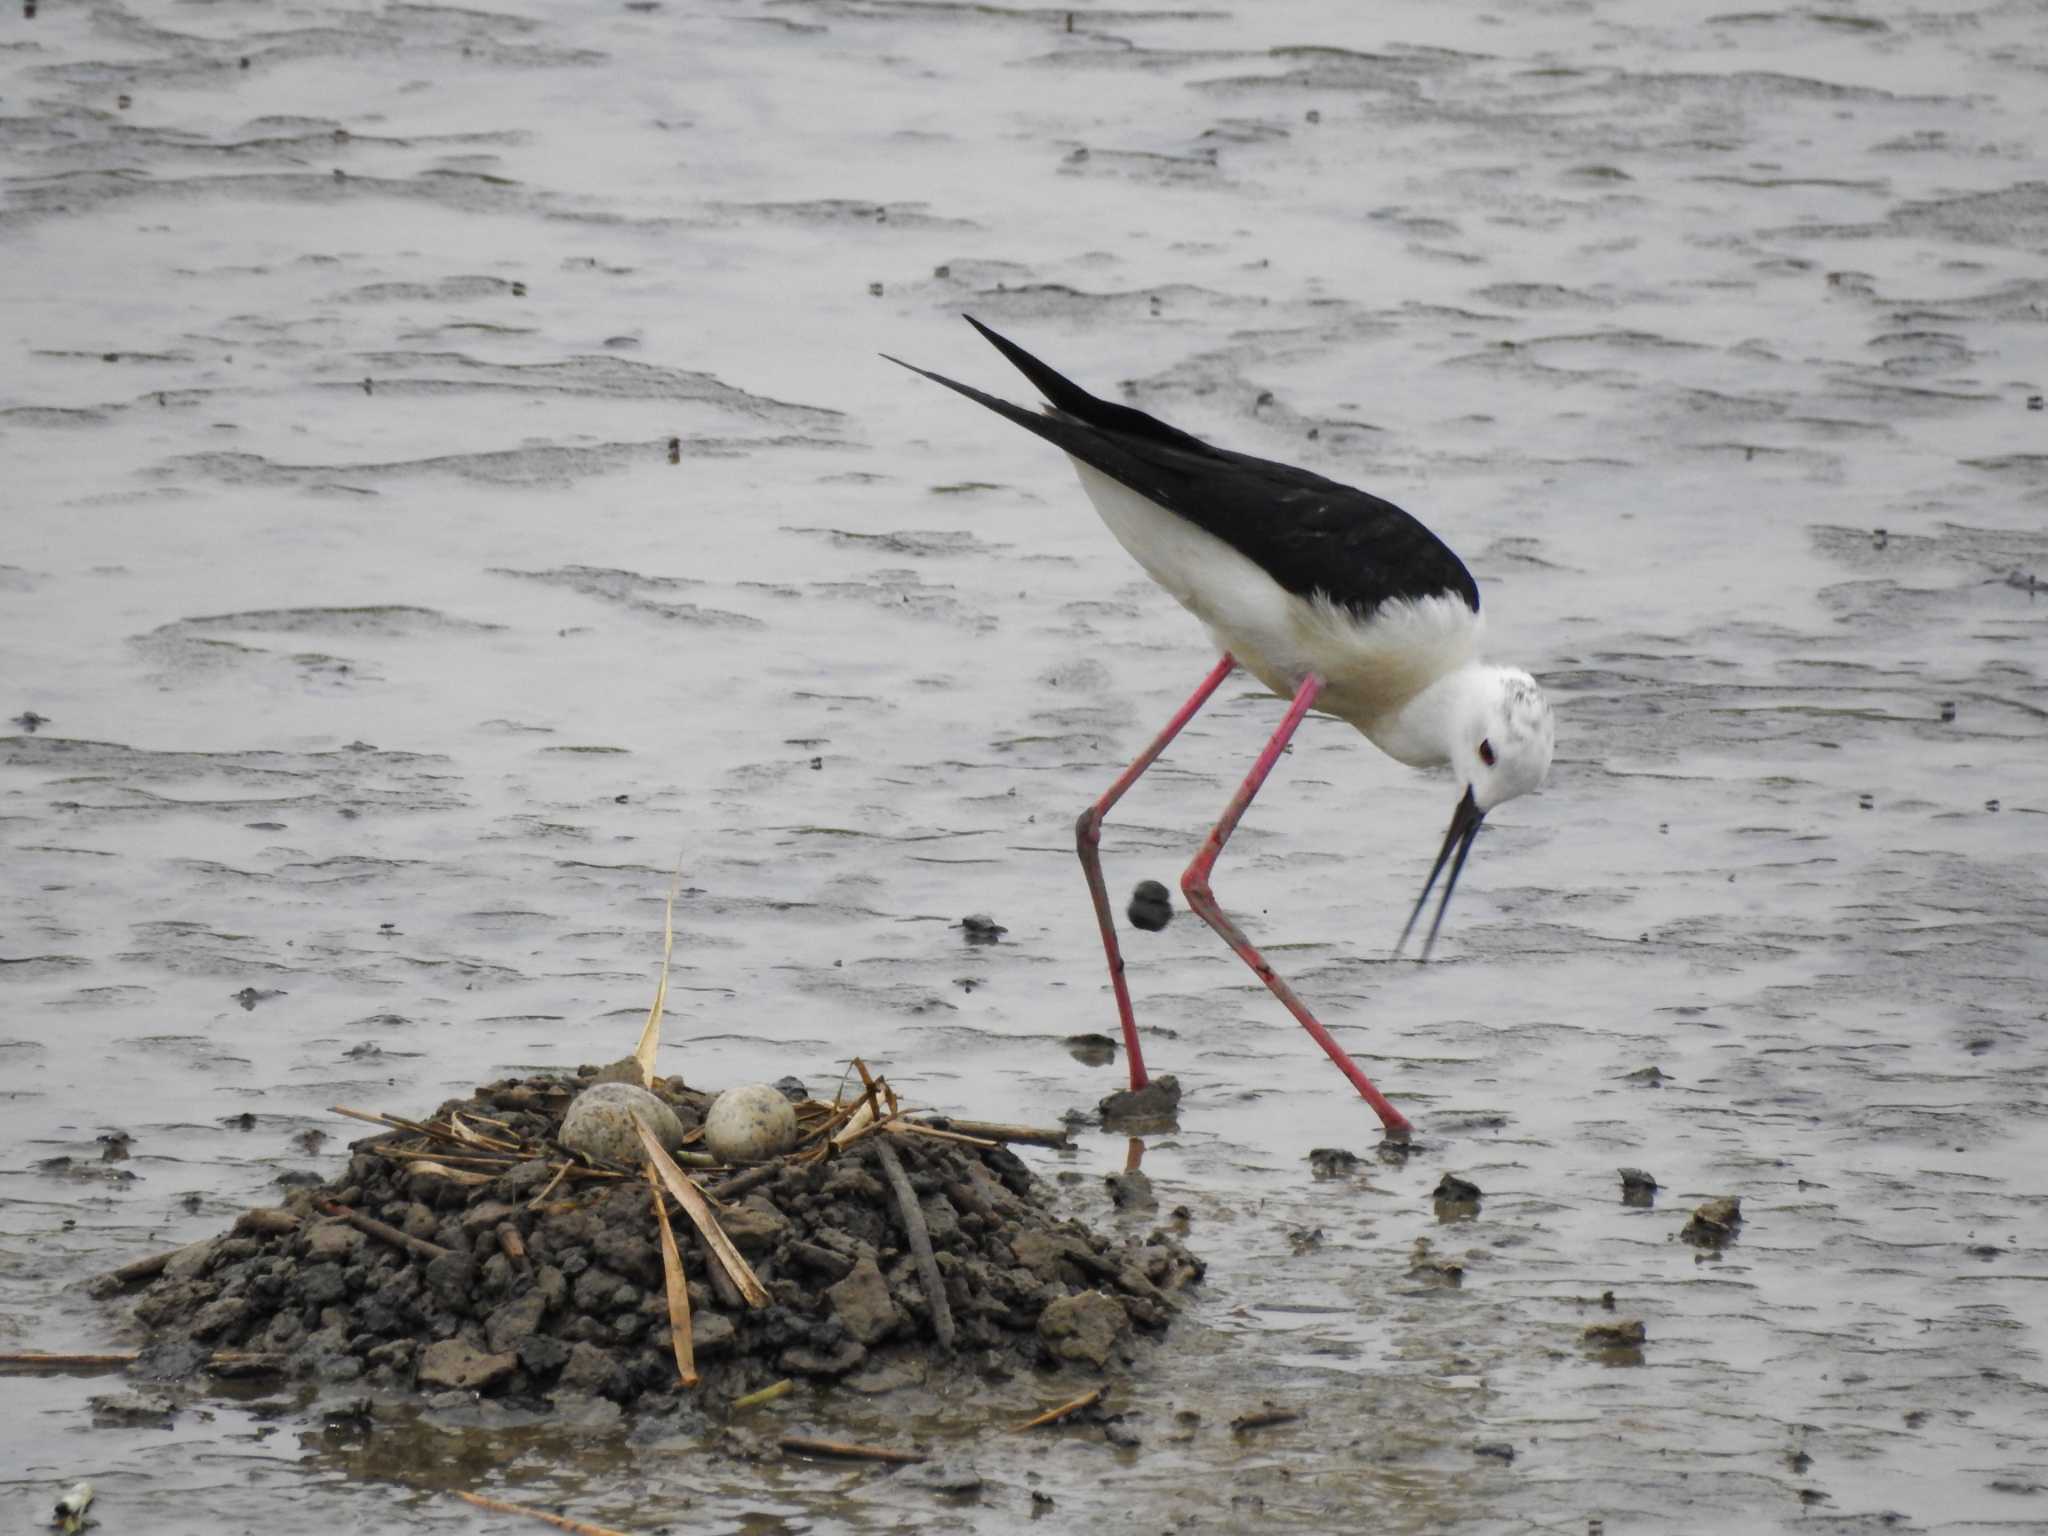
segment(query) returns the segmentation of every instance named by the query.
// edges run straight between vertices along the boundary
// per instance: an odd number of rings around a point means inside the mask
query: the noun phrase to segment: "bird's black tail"
[[[1095,397],[1037,358],[968,314],[962,316],[1034,384],[1054,410],[1097,430],[1153,442],[1211,458],[1222,457],[1214,447],[1139,410]],[[965,395],[1039,435],[1068,447],[1061,437],[1045,429],[1046,418],[952,380],[883,354],[890,360]]]

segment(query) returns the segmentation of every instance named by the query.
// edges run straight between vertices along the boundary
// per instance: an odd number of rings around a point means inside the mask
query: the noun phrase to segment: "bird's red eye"
[[[1488,767],[1494,766],[1496,762],[1496,754],[1489,740],[1483,739],[1478,748],[1478,754],[1483,764]]]

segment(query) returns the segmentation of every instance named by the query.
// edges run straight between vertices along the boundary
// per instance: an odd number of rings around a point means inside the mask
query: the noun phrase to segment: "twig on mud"
[[[140,1357],[137,1351],[103,1353],[62,1353],[12,1352],[0,1353],[0,1368],[12,1368],[60,1371],[85,1371],[123,1368],[134,1363]]]
[[[330,1106],[330,1112],[369,1123],[377,1124],[459,1146],[474,1146],[451,1131],[433,1124],[412,1121],[384,1113],[363,1111],[341,1106]]]
[[[779,1439],[780,1448],[787,1452],[844,1459],[868,1460],[898,1464],[920,1463],[926,1459],[925,1453],[878,1446],[865,1445],[803,1436],[789,1435]]]
[[[671,1343],[680,1382],[686,1388],[694,1388],[700,1379],[695,1367],[690,1306],[685,1275],[667,1212],[661,1179],[650,1159],[646,1169],[657,1223],[670,1325]]]
[[[710,1256],[724,1268],[750,1307],[759,1308],[770,1303],[768,1293],[723,1230],[701,1189],[675,1164],[642,1119],[636,1116],[634,1122],[645,1152],[660,1178],[696,1227]]]
[[[1065,1127],[1046,1128],[1002,1123],[972,1121],[953,1116],[935,1115],[928,1120],[912,1123],[942,1130],[950,1131],[999,1143],[1013,1143],[1065,1148],[1071,1144],[1070,1134]]]
[[[445,1256],[452,1250],[405,1232],[382,1221],[332,1201],[319,1201],[317,1206],[323,1213],[344,1221],[368,1235],[429,1260]]]
[[[464,1123],[459,1114],[451,1113],[448,1118],[448,1130],[461,1142],[472,1147],[503,1153],[516,1153],[522,1149],[523,1141],[519,1139],[507,1141],[487,1136]]]
[[[429,1161],[457,1167],[494,1169],[502,1172],[516,1165],[521,1159],[513,1155],[493,1156],[489,1155],[448,1153],[437,1149],[423,1149],[391,1146],[379,1149],[379,1155],[396,1161],[409,1162]]]
[[[141,1357],[135,1350],[103,1353],[56,1353],[18,1352],[0,1353],[0,1369],[38,1370],[80,1372],[127,1368]],[[274,1352],[217,1350],[202,1363],[211,1374],[231,1377],[270,1374],[284,1369],[285,1356]]]
[[[436,1159],[411,1163],[410,1172],[415,1177],[427,1177],[440,1178],[462,1187],[475,1187],[492,1183],[492,1176],[472,1169],[458,1169]]]
[[[939,1128],[919,1122],[901,1119],[887,1121],[885,1128],[889,1133],[897,1135],[912,1134],[982,1148],[991,1148],[1001,1145],[996,1141]]]
[[[1106,1383],[1079,1397],[1044,1412],[1014,1427],[1020,1432],[1056,1423],[1101,1401],[1107,1390]]]
[[[792,1378],[785,1378],[773,1384],[733,1400],[731,1407],[734,1411],[758,1407],[794,1392],[795,1384]]]
[[[931,1313],[933,1332],[942,1349],[951,1350],[955,1341],[955,1327],[943,1279],[939,1272],[923,1212],[894,1147],[884,1138],[875,1142],[877,1154],[895,1196]]]
[[[565,1161],[556,1171],[553,1177],[548,1183],[529,1203],[527,1209],[532,1210],[540,1208],[557,1187],[566,1177],[572,1165]]]
[[[456,1496],[475,1506],[496,1512],[518,1514],[547,1523],[577,1536],[626,1536],[614,1529],[556,1514],[540,1509],[462,1490],[452,1490]]]

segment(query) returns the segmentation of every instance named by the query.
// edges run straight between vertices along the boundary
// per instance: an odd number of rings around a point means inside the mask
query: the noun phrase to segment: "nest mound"
[[[596,1074],[586,1067],[581,1080],[538,1076],[496,1082],[441,1108],[434,1122],[355,1143],[346,1172],[331,1185],[294,1191],[283,1207],[246,1212],[233,1231],[129,1268],[102,1290],[148,1281],[133,1310],[159,1360],[240,1373],[287,1370],[393,1389],[454,1390],[532,1401],[583,1393],[630,1405],[681,1391],[656,1206],[646,1177],[577,1163],[551,1148],[572,1094]],[[976,1144],[897,1121],[840,1147],[816,1131],[808,1150],[707,1183],[718,1224],[759,1279],[752,1305],[688,1221],[672,1223],[689,1302],[697,1401],[713,1405],[789,1377],[824,1378],[870,1393],[916,1382],[956,1361],[983,1373],[1128,1360],[1141,1337],[1167,1327],[1178,1291],[1204,1269],[1170,1233],[1111,1238],[1051,1212],[1048,1190],[1006,1146]],[[712,1097],[670,1078],[654,1086],[687,1127],[699,1126]],[[915,1256],[903,1195],[913,1195],[936,1263],[927,1271]],[[465,1158],[436,1128],[449,1125],[500,1146]],[[942,1286],[947,1316],[935,1316],[931,1287]],[[802,1106],[814,1127],[832,1106]]]

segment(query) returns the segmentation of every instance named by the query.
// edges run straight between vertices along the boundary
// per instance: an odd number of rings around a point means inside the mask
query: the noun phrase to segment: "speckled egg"
[[[564,1147],[590,1158],[631,1167],[640,1165],[646,1157],[634,1126],[635,1115],[644,1120],[666,1151],[677,1149],[685,1131],[674,1111],[651,1091],[632,1083],[604,1082],[584,1090],[570,1103],[557,1138]]]
[[[795,1146],[798,1126],[792,1104],[778,1089],[765,1083],[730,1088],[715,1098],[704,1120],[704,1145],[720,1161],[737,1163],[762,1161],[785,1154]]]

